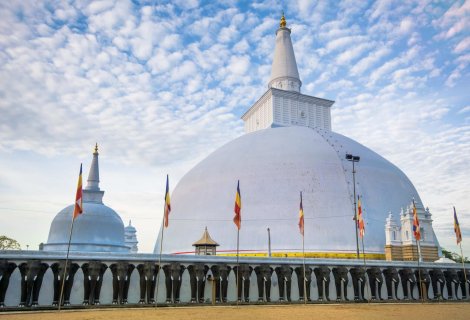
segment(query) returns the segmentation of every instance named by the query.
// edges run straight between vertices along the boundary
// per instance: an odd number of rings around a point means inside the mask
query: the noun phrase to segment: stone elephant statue
[[[237,286],[237,293],[238,301],[240,302],[244,301],[245,302],[249,302],[249,297],[250,279],[253,268],[250,266],[246,264],[240,264],[238,269],[237,265],[233,269],[235,274]],[[242,288],[243,286],[243,290],[242,292]],[[243,291],[243,296],[242,294]]]
[[[446,269],[448,270],[443,271],[446,282],[448,295],[448,299],[458,299],[457,291],[459,284],[459,279],[457,273],[455,269]],[[452,290],[452,283],[454,283],[454,290]]]
[[[304,276],[304,268],[303,266],[301,267],[297,267],[295,268],[295,272],[297,276],[299,292],[299,300],[303,302],[306,297],[307,301],[311,301],[310,294],[310,290],[312,278],[312,270],[309,266],[305,266],[305,279]],[[304,293],[304,288],[306,292],[306,296]]]
[[[266,296],[266,301],[269,302],[271,301],[270,293],[271,287],[271,280],[272,274],[274,270],[270,266],[266,264],[262,264],[262,265],[255,267],[254,270],[257,276],[258,292],[258,301],[260,302],[264,302],[263,296],[264,292]]]
[[[365,291],[366,279],[365,274],[366,276],[366,270],[362,267],[354,267],[350,269],[350,272],[353,285],[354,297],[354,301],[360,301],[358,300],[368,301],[365,297]]]
[[[401,279],[402,289],[403,287],[404,299],[406,300],[415,299],[413,296],[413,290],[416,283],[416,279],[412,270],[408,268],[404,269],[399,270],[399,274]],[[409,292],[408,289],[408,283],[409,285]]]
[[[127,304],[127,300],[131,275],[135,267],[134,265],[129,263],[125,261],[120,261],[120,262],[112,264],[109,267],[112,273],[113,279],[113,297],[112,304]]]
[[[61,305],[65,305],[66,306],[70,305],[70,298],[72,287],[73,287],[74,277],[76,273],[80,267],[77,263],[67,262],[67,268],[65,268],[65,261],[61,261],[53,264],[50,267],[53,273],[53,286],[54,290],[52,306],[57,306],[61,300]],[[62,289],[62,283],[63,285],[63,294],[62,300],[60,296]]]
[[[49,266],[45,263],[38,260],[29,260],[28,262],[22,263],[18,266],[21,276],[21,296],[20,300],[19,307],[30,306],[38,306],[38,299],[44,275],[47,270]]]
[[[415,270],[415,276],[417,280],[418,287],[419,299],[427,299],[429,295],[429,288],[431,283],[431,279],[429,273],[427,269],[422,268],[420,269]]]
[[[216,289],[216,302],[227,302],[228,277],[231,270],[231,267],[226,264],[218,264],[220,265],[215,265],[211,267],[211,270],[214,277]]]
[[[462,295],[462,299],[467,299],[467,291],[466,286],[467,282],[470,286],[470,271],[466,269],[464,274],[464,270],[460,270],[458,271],[457,272],[461,288]]]
[[[165,275],[166,295],[166,303],[180,303],[180,291],[182,279],[182,275],[185,269],[185,267],[178,262],[174,262],[167,265],[163,266],[163,270]]]
[[[440,269],[433,269],[428,271],[431,278],[431,282],[434,294],[434,299],[436,300],[443,299],[443,296],[442,291],[444,287],[445,281],[446,280],[442,270]],[[439,282],[440,286],[437,286]]]
[[[209,267],[202,263],[199,263],[188,266],[189,276],[190,274],[191,297],[191,303],[199,302],[200,303],[204,303],[204,293],[206,277]]]
[[[140,278],[140,298],[139,303],[142,304],[148,303],[149,304],[155,304],[155,299],[156,279],[158,271],[158,267],[152,262],[145,262],[142,264],[138,264],[137,268]]]
[[[285,300],[290,301],[291,301],[291,288],[292,278],[293,268],[290,267],[286,265],[283,265],[275,268],[275,271],[278,277],[279,291],[279,301],[281,302]]]
[[[331,272],[329,268],[325,266],[321,266],[314,268],[314,273],[316,277],[316,281],[318,290],[318,301],[324,301],[322,300],[330,301],[329,293],[330,277],[330,272]]]
[[[8,288],[11,275],[16,268],[17,267],[15,263],[9,262],[5,259],[1,259],[0,262],[0,308],[3,308],[5,299],[6,292]]]
[[[336,290],[337,294],[337,298],[336,300],[337,302],[341,301],[341,292],[343,288],[344,298],[347,302],[348,301],[347,294],[348,274],[348,268],[343,266],[338,266],[333,268],[332,269],[333,275],[334,277]]]
[[[384,269],[383,272],[385,279],[387,290],[387,295],[389,300],[393,299],[398,300],[398,294],[397,296],[398,288],[398,287],[400,280],[398,272],[395,267],[391,267]]]
[[[379,300],[383,300],[381,296],[382,286],[384,281],[381,269],[377,267],[374,267],[367,269],[367,273],[371,290],[371,299],[373,300],[377,300],[377,296]]]
[[[84,294],[83,305],[100,305],[99,299],[103,280],[103,276],[108,266],[100,261],[90,261],[90,262],[82,264],[81,268],[83,272],[84,278]]]

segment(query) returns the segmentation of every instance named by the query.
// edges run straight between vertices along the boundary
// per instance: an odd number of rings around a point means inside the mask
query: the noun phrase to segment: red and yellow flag
[[[462,240],[462,236],[459,224],[456,213],[456,211],[455,207],[453,207],[454,211],[454,229],[456,236],[457,244],[459,244]]]
[[[239,185],[239,179],[237,185],[237,190],[236,194],[234,210],[235,215],[233,219],[233,220],[239,231],[241,227],[241,197]]]
[[[80,166],[80,171],[79,175],[75,202],[73,214],[73,220],[79,216],[83,211],[83,207],[82,184],[82,163]]]
[[[170,199],[169,188],[169,178],[167,174],[166,187],[165,197],[164,214],[164,227],[168,227],[169,223],[169,216],[171,209]]]
[[[365,233],[365,226],[362,213],[362,209],[361,200],[359,196],[358,195],[358,200],[357,204],[358,208],[358,213],[357,224],[359,231],[359,235],[362,239],[364,237]]]
[[[298,224],[301,235],[304,236],[304,214],[303,209],[302,196],[302,192],[300,192],[300,201],[299,218],[299,222]]]
[[[416,241],[420,241],[421,238],[419,221],[417,213],[417,211],[414,199],[413,200],[413,230]]]

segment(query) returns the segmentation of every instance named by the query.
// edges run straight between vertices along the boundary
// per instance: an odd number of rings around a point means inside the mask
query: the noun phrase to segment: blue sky
[[[451,207],[456,206],[463,226],[464,244],[470,237],[470,116],[470,1],[290,1],[281,6],[281,1],[121,1],[8,1],[0,5],[0,233],[18,239],[24,248],[28,245],[32,248],[47,240],[49,225],[56,213],[73,201],[79,164],[83,162],[87,176],[94,142],[100,145],[101,188],[106,191],[104,201],[137,227],[141,251],[152,251],[163,212],[163,196],[166,172],[170,174],[172,189],[187,170],[218,147],[243,133],[242,114],[265,92],[269,78],[276,30],[283,9],[290,28],[304,93],[336,101],[332,110],[333,130],[346,135],[369,147],[400,167],[410,178],[433,215],[435,230],[442,245],[456,252]]]

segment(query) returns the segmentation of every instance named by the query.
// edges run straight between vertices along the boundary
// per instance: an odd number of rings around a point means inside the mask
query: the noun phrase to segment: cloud
[[[466,37],[458,43],[455,47],[453,51],[456,53],[460,53],[469,49],[470,47],[470,37]]]

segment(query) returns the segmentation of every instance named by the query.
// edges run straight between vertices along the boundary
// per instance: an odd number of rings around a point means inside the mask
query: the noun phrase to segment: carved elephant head
[[[60,298],[60,294],[62,290],[62,283],[64,284],[63,289],[62,305],[70,305],[70,298],[71,290],[73,285],[74,277],[79,268],[78,264],[71,262],[67,262],[67,268],[65,268],[65,261],[61,261],[53,264],[50,267],[53,273],[54,281],[53,280],[54,290],[54,296],[52,304],[53,306],[57,306],[59,302]],[[63,279],[65,275],[65,280]]]
[[[191,302],[197,302],[204,303],[204,292],[206,276],[209,269],[210,268],[202,263],[199,263],[188,266],[188,271],[190,275],[191,295]]]
[[[154,294],[155,296],[156,279],[158,271],[158,266],[156,266],[154,262],[147,261],[137,266],[137,269],[139,273],[140,279],[140,299],[139,304],[149,303],[151,304],[155,303]]]
[[[457,289],[459,284],[460,284],[456,269],[448,269],[443,272],[446,282],[449,298],[457,298]],[[452,291],[452,283],[454,283],[454,291]]]
[[[380,283],[384,282],[383,281],[382,271],[377,267],[373,267],[366,270],[370,281],[374,281]]]
[[[163,270],[165,273],[165,278],[166,290],[167,294],[166,301],[168,303],[172,302],[179,303],[179,296],[182,278],[183,273],[185,268],[184,266],[177,262],[172,263],[164,266]]]
[[[39,293],[42,283],[43,277],[48,268],[48,265],[38,260],[30,260],[25,263],[20,264],[18,267],[20,271],[21,275],[21,299],[19,306],[22,307],[31,305],[36,306],[38,305],[38,301]]]
[[[91,262],[82,264],[82,269],[84,276],[84,298],[83,305],[94,304],[99,305],[99,297],[101,289],[104,274],[108,266],[100,261],[89,261]]]
[[[0,308],[4,308],[4,302],[7,289],[8,289],[10,277],[13,272],[16,268],[16,264],[8,261],[4,259],[0,259]]]
[[[326,282],[330,280],[330,272],[331,272],[329,268],[325,266],[319,266],[314,269],[314,272],[318,283],[318,280],[324,281]]]
[[[335,282],[339,281],[346,282],[348,281],[348,268],[344,266],[337,266],[332,269],[333,274],[335,279]]]
[[[238,274],[239,272],[239,277],[243,280],[249,280],[251,276],[253,269],[252,267],[246,264],[240,264],[239,267]],[[234,267],[235,276],[237,273],[237,267]]]
[[[134,265],[129,263],[125,261],[121,261],[110,265],[110,269],[112,273],[113,277],[113,299],[112,304],[127,304],[127,298],[130,280],[131,275],[135,267]]]

